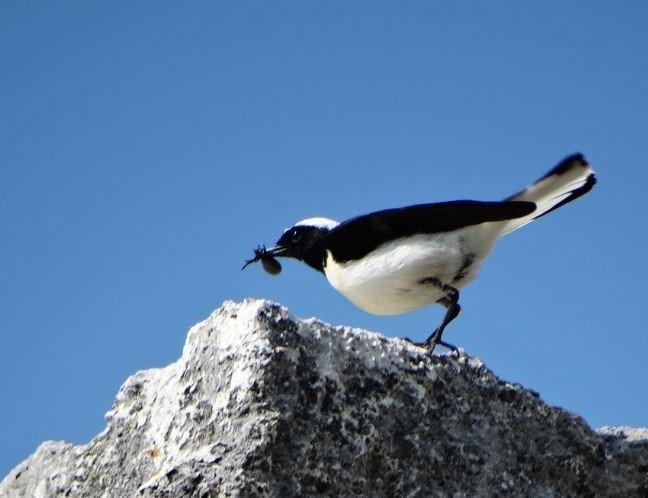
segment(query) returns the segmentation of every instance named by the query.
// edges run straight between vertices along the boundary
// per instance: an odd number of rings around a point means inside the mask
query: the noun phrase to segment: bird
[[[286,229],[272,247],[259,246],[254,252],[254,257],[246,261],[242,269],[260,260],[267,272],[276,275],[282,270],[277,258],[294,258],[323,274],[332,286],[358,308],[375,315],[398,315],[435,303],[444,306],[446,311],[439,325],[424,341],[412,343],[432,353],[437,345],[456,351],[457,347],[443,340],[444,329],[460,314],[459,291],[477,276],[477,270],[490,253],[499,238],[543,216],[588,193],[597,182],[596,175],[582,153],[569,155],[543,176],[519,192],[500,201],[460,200],[412,205],[377,211],[354,217],[340,223],[325,217],[306,218]]]

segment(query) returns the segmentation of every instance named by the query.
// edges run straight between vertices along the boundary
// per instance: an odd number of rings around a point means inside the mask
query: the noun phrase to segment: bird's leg
[[[436,345],[440,345],[456,352],[457,347],[442,340],[442,335],[445,328],[452,320],[458,316],[461,308],[458,303],[459,297],[459,292],[456,288],[442,282],[436,278],[426,278],[420,281],[424,284],[428,283],[433,285],[444,292],[445,296],[437,301],[448,309],[441,323],[434,332],[424,342],[414,344],[429,349],[430,355],[434,350]]]

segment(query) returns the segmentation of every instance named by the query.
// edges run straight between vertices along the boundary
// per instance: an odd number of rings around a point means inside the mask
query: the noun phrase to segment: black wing
[[[482,202],[478,201],[463,200],[455,201],[416,205],[374,212],[347,220],[336,227],[328,234],[324,243],[337,261],[343,262],[363,257],[385,242],[395,239],[420,234],[425,234],[454,231],[461,228],[486,222],[501,221],[518,218],[529,214],[536,208],[535,203],[523,201]]]

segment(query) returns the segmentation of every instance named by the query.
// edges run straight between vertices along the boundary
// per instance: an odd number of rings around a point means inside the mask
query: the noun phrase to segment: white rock
[[[106,416],[107,427],[87,445],[74,446],[60,442],[44,442],[31,457],[16,467],[0,484],[0,497],[261,496],[281,497],[300,496],[454,496],[459,497],[508,496],[645,496],[648,492],[648,429],[606,428],[594,433],[580,418],[558,408],[549,407],[534,393],[498,379],[477,359],[458,354],[430,357],[406,342],[347,327],[333,327],[315,319],[297,320],[277,304],[248,300],[242,303],[229,302],[190,330],[180,359],[167,367],[138,372],[127,379]]]

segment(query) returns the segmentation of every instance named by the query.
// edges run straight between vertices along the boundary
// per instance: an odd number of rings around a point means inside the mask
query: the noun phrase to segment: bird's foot
[[[405,340],[418,347],[428,350],[429,354],[432,354],[437,345],[444,347],[452,351],[458,351],[458,348],[452,344],[446,342],[441,340],[440,336],[436,330],[433,334],[424,341],[414,341],[407,337],[404,338]]]

